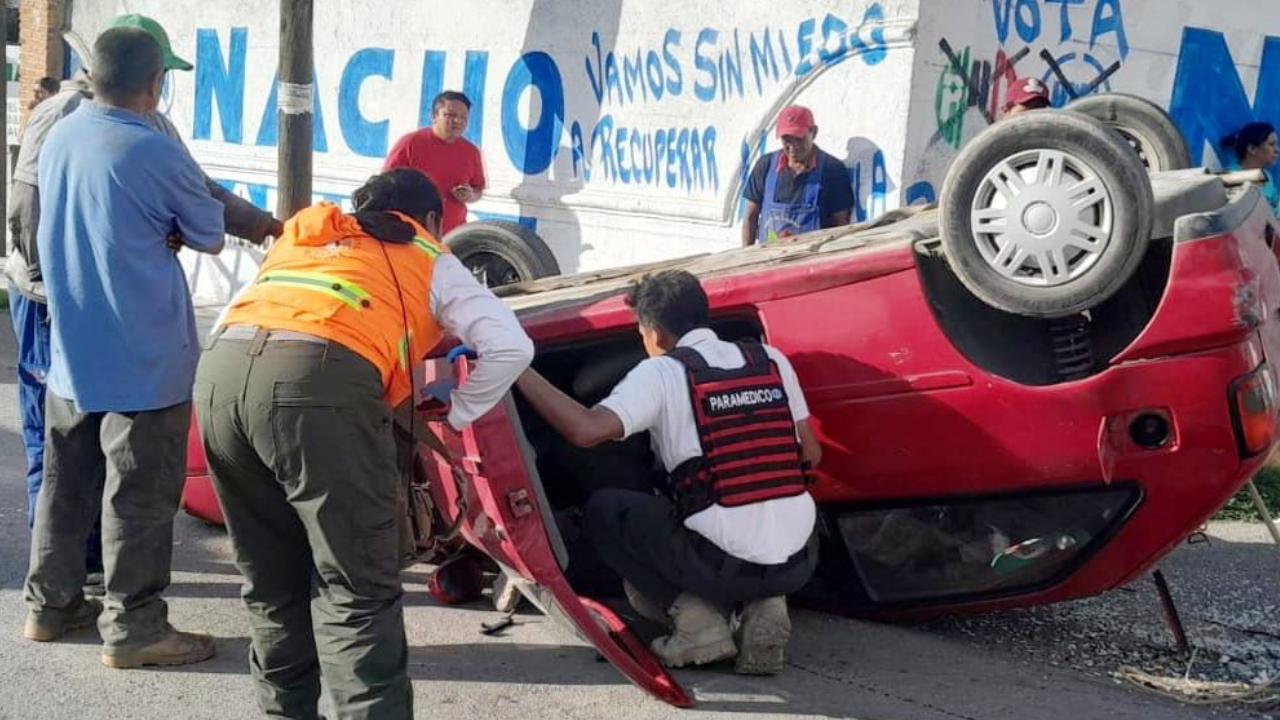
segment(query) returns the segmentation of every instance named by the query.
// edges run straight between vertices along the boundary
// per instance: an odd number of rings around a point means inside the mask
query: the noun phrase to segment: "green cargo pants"
[[[383,400],[381,376],[372,364],[339,344],[319,340],[275,339],[260,331],[250,339],[216,338],[201,358],[193,395],[208,463],[244,581],[242,597],[251,615],[250,665],[262,710],[270,717],[316,719],[322,676],[339,719],[412,718],[399,566],[398,475],[390,409]]]

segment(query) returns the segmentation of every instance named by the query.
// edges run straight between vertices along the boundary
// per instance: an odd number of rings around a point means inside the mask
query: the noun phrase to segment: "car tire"
[[[1154,205],[1149,178],[1134,150],[1107,126],[1092,117],[1070,111],[1037,110],[992,126],[966,145],[949,168],[940,196],[940,223],[943,249],[951,270],[971,293],[994,308],[1021,315],[1046,318],[1064,317],[1082,312],[1106,300],[1128,281],[1141,262],[1150,239]]]
[[[1094,117],[1117,131],[1135,150],[1150,172],[1186,169],[1192,166],[1190,155],[1185,138],[1169,114],[1157,104],[1141,97],[1119,93],[1106,93],[1085,96],[1070,103],[1067,109]]]
[[[483,283],[491,288],[560,274],[560,268],[552,252],[536,232],[517,223],[491,220],[469,223],[458,227],[446,235],[443,241],[458,258]]]

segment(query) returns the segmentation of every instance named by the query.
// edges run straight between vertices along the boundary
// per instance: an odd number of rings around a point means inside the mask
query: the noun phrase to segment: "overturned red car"
[[[684,268],[701,277],[712,305],[714,327],[723,338],[758,338],[789,355],[802,382],[825,453],[814,494],[820,505],[821,565],[798,601],[840,612],[885,616],[980,610],[1081,598],[1107,591],[1140,574],[1195,530],[1255,472],[1277,441],[1277,363],[1280,357],[1280,270],[1273,247],[1277,222],[1258,191],[1194,169],[1150,174],[1126,139],[1084,114],[1038,111],[999,125],[967,146],[946,178],[939,208],[898,210],[874,223],[801,235],[783,243],[610,271],[540,280],[501,288],[539,349],[535,367],[585,404],[597,402],[643,355],[633,317],[621,298],[631,280],[656,268]],[[600,597],[595,569],[577,567],[571,516],[594,488],[644,482],[653,460],[645,437],[592,450],[573,449],[513,395],[461,434],[430,422],[443,448],[419,447],[419,482],[438,541],[424,544],[438,562],[459,553],[456,535],[494,561],[526,598],[574,627],[629,678],[674,705],[692,700]],[[219,515],[194,433],[185,501],[188,511],[215,521]],[[466,370],[440,360],[426,362],[426,381]]]

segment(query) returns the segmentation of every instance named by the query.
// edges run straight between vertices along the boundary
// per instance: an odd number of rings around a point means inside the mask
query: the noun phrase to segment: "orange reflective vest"
[[[344,214],[335,204],[320,203],[298,213],[285,224],[284,233],[268,251],[255,282],[234,300],[225,317],[224,324],[243,324],[306,333],[337,342],[375,364],[382,376],[386,400],[393,408],[409,396],[412,388],[409,370],[412,362],[422,358],[441,340],[443,333],[431,312],[429,298],[434,260],[448,249],[408,216],[393,214],[412,228],[412,240],[401,243],[380,241],[368,233],[354,216]]]

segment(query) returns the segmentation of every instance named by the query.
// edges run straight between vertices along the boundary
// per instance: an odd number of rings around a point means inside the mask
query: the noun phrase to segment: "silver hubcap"
[[[999,274],[1019,284],[1036,287],[1051,287],[1065,284],[1086,274],[1106,251],[1111,239],[1114,203],[1110,192],[1094,170],[1077,157],[1057,150],[1040,149],[1025,151],[999,162],[982,180],[972,203],[971,230],[983,258]]]

